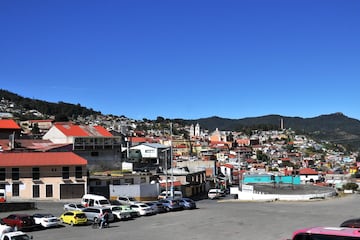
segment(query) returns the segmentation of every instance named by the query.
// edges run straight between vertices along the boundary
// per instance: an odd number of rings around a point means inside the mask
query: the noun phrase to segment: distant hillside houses
[[[167,189],[169,183],[178,190],[184,191],[186,196],[206,194],[207,190],[214,187],[223,188],[240,185],[247,173],[252,174],[265,173],[276,176],[280,179],[291,179],[296,176],[300,184],[321,184],[341,189],[343,184],[357,181],[356,177],[359,169],[358,153],[346,152],[337,147],[329,148],[330,144],[319,143],[303,135],[298,135],[290,129],[267,131],[254,130],[250,136],[242,132],[215,130],[211,132],[201,128],[200,124],[185,126],[175,125],[179,128],[172,132],[168,126],[166,132],[159,129],[136,129],[139,122],[122,118],[103,116],[99,118],[87,118],[86,123],[72,122],[56,122],[51,119],[18,121],[11,118],[0,119],[0,151],[7,154],[24,153],[33,153],[21,155],[22,161],[27,162],[28,166],[0,164],[0,188],[6,189],[10,198],[31,197],[49,199],[75,198],[80,196],[71,194],[72,191],[88,192],[92,191],[110,195],[110,187],[116,186],[117,191],[121,192],[121,185],[137,183],[133,192],[147,199],[152,197],[143,195],[141,188],[148,184],[153,193],[154,189]],[[50,165],[36,163],[34,154],[49,153],[57,160]],[[18,177],[12,178],[13,168]],[[158,188],[150,187],[150,184],[158,184]],[[37,164],[30,167],[32,161]],[[141,174],[148,176],[142,179]],[[67,156],[71,156],[69,163]],[[99,171],[104,173],[98,176]],[[45,168],[47,173],[41,171]]]

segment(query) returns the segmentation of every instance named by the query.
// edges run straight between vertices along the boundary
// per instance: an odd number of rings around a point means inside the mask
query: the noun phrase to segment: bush
[[[347,183],[342,186],[343,188],[343,190],[350,190],[357,191],[358,187],[359,187],[357,183]]]

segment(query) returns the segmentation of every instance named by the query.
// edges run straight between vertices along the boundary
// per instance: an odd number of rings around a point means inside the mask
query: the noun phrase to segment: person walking
[[[108,223],[109,219],[109,213],[106,211],[102,214],[101,219],[99,229],[101,229],[107,225],[110,223]]]

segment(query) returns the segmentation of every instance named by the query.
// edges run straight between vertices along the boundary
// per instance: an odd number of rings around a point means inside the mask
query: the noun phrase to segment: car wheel
[[[74,225],[74,222],[72,221],[71,220],[70,224],[73,228]]]

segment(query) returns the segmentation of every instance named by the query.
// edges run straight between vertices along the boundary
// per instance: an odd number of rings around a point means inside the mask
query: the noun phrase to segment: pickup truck
[[[25,240],[29,240],[33,239],[33,237],[28,235],[25,233],[21,231],[14,231],[16,232],[11,232],[3,233],[0,238],[0,240],[19,240],[17,239]]]

